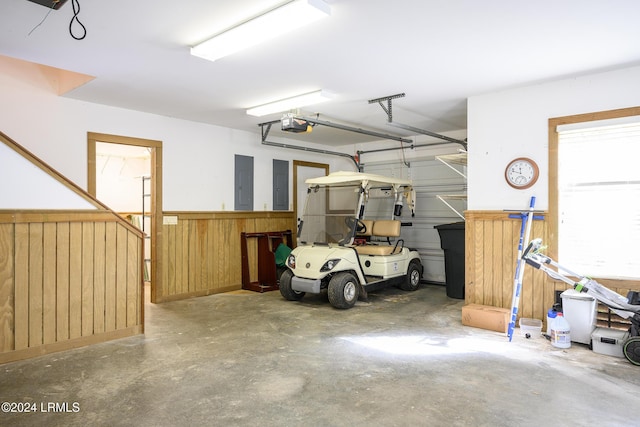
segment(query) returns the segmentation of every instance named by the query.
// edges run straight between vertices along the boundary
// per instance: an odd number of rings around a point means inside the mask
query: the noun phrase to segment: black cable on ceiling
[[[70,22],[69,27],[69,32],[72,38],[76,40],[81,40],[85,38],[87,33],[86,28],[80,21],[78,18],[78,14],[80,13],[80,7],[79,0],[71,0],[72,5],[74,14]],[[74,21],[82,28],[82,36],[76,36],[73,31],[73,27]]]
[[[80,7],[79,0],[71,0],[74,14],[69,25],[69,32],[72,38],[76,40],[83,40],[86,36],[87,32],[86,28],[80,21],[78,17],[80,11]],[[60,1],[61,0],[53,0],[51,5],[47,13],[44,17],[28,34],[29,36],[39,27],[43,24],[48,17],[51,12]],[[81,27],[82,31],[81,35],[74,34],[73,27],[74,21]]]

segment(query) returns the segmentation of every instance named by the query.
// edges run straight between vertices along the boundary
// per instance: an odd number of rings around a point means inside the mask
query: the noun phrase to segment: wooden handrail
[[[95,207],[99,211],[107,211],[116,218],[116,220],[130,230],[142,236],[142,232],[128,221],[110,208],[69,179],[53,168],[45,162],[5,134],[0,131],[0,141],[53,178],[73,192],[81,197]],[[0,214],[10,212],[17,218],[34,213],[42,220],[42,216],[56,216],[53,214],[67,215],[71,215],[75,214],[83,216],[85,211],[79,210],[40,210],[36,209],[32,210],[26,210],[18,209],[0,211]],[[86,210],[87,215],[95,212],[90,210]],[[5,221],[6,222],[14,222],[16,221]]]

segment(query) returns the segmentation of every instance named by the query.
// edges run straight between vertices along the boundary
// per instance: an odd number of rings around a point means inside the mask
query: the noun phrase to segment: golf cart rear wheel
[[[347,309],[352,307],[358,299],[359,289],[359,284],[356,277],[352,273],[346,272],[341,272],[332,277],[328,286],[328,295],[329,301],[333,307],[340,309]]]
[[[291,282],[293,275],[291,270],[287,269],[287,270],[283,272],[280,278],[279,285],[279,289],[282,296],[286,299],[290,301],[298,301],[304,297],[305,293],[293,290],[291,286]]]
[[[629,362],[635,365],[640,366],[640,336],[635,336],[637,337],[632,337],[627,340],[623,345],[623,353]]]
[[[407,291],[413,291],[417,290],[420,284],[421,268],[420,263],[416,260],[412,260],[409,264],[407,271],[407,274],[404,281],[400,285],[400,289]]]

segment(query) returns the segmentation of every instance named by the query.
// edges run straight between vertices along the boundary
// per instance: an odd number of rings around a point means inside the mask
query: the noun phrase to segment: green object
[[[276,249],[275,254],[275,260],[276,266],[285,266],[286,261],[292,250],[293,249],[289,248],[286,244],[280,243]]]

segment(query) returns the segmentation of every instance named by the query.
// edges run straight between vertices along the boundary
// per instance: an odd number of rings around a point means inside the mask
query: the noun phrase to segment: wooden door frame
[[[298,203],[297,205],[298,177],[297,179],[298,171],[298,167],[308,167],[315,168],[324,169],[325,175],[329,175],[329,165],[327,164],[311,162],[295,160],[293,160],[293,206],[294,216],[297,226],[297,220],[299,217],[297,210]],[[297,229],[296,234],[297,236]]]
[[[150,182],[151,206],[151,228],[150,232],[151,238],[151,246],[150,251],[151,263],[150,299],[153,304],[162,296],[157,293],[161,289],[162,273],[161,257],[158,256],[158,248],[161,248],[161,225],[158,221],[162,221],[162,141],[106,134],[87,132],[87,169],[88,173],[87,190],[92,196],[96,197],[96,182],[97,178],[96,163],[96,146],[97,142],[137,146],[150,148],[151,154],[151,178]]]

